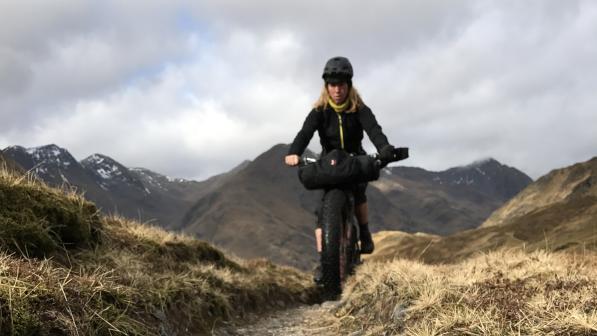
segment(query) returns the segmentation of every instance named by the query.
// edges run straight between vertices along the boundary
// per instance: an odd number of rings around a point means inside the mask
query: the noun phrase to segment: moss
[[[100,226],[96,207],[91,203],[85,201],[78,197],[61,194],[54,190],[33,184],[11,185],[4,183],[0,183],[0,244],[10,251],[36,257],[48,256],[61,246],[69,247],[88,246],[95,238],[94,231]]]
[[[37,315],[31,309],[27,300],[11,300],[9,303],[4,297],[0,296],[0,334],[4,335],[25,336],[43,335],[42,330],[42,324]]]

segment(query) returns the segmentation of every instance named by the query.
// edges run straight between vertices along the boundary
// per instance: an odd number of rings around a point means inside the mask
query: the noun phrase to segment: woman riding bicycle
[[[322,156],[334,149],[341,149],[349,153],[360,155],[366,154],[362,146],[363,129],[382,157],[391,157],[394,147],[390,145],[370,108],[364,104],[358,92],[352,85],[353,69],[349,60],[344,57],[334,57],[327,61],[323,73],[324,86],[320,96],[313,108],[306,118],[302,128],[296,136],[285,158],[285,163],[290,166],[298,165],[300,158],[310,141],[315,131],[319,134],[322,150]],[[374,245],[368,226],[368,207],[365,192],[368,183],[354,185],[353,190],[355,205],[355,214],[359,224],[361,248],[361,254],[373,253]],[[319,222],[315,232],[318,253],[322,253],[322,230]]]

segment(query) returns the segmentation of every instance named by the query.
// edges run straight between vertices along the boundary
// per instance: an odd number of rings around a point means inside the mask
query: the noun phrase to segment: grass
[[[249,313],[255,313],[318,299],[308,276],[292,268],[277,266],[265,260],[244,261],[232,259],[205,242],[118,217],[101,217],[93,204],[74,192],[50,188],[28,176],[17,176],[0,169],[0,297],[0,335],[127,335],[206,334],[220,321],[241,318]]]
[[[334,311],[336,318],[328,322],[337,327],[339,334],[380,335],[400,334],[409,335],[597,335],[597,255],[593,252],[579,254],[536,251],[529,253],[518,250],[500,250],[468,259],[457,264],[431,265],[405,259],[401,259],[385,262],[370,262],[363,265],[348,283],[340,305]]]
[[[19,252],[27,256],[42,257],[51,254],[61,247],[88,246],[97,239],[93,235],[101,225],[96,207],[71,191],[46,188],[27,175],[17,176],[12,174],[5,170],[0,170],[0,243],[12,252]]]

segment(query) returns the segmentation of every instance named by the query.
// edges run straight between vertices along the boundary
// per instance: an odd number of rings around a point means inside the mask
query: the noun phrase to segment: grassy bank
[[[243,261],[231,259],[207,243],[121,218],[99,216],[96,207],[75,193],[49,188],[27,177],[19,177],[0,170],[0,290],[0,334],[5,335],[169,335],[206,334],[220,320],[240,318],[246,314],[314,300],[316,294],[309,277],[293,269],[274,265],[264,260]]]
[[[414,335],[597,335],[597,256],[592,251],[585,254],[550,253],[539,251],[528,253],[502,250],[473,258],[453,265],[429,265],[414,261],[404,260],[366,263],[349,282],[341,303],[334,311],[337,318],[329,322],[335,326],[340,334],[362,331],[359,335],[391,335],[395,334]]]

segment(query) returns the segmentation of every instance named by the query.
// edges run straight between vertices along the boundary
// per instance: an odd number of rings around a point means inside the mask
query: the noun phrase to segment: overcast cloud
[[[338,0],[287,2],[269,0],[249,1],[42,1],[0,2],[0,148],[15,144],[30,147],[53,143],[68,149],[79,160],[94,153],[103,153],[130,167],[139,166],[176,177],[200,179],[228,170],[245,159],[252,159],[275,144],[292,142],[321,87],[321,71],[326,59],[340,54],[350,58],[355,69],[355,84],[394,145],[411,147],[411,158],[405,164],[438,171],[491,156],[536,178],[550,170],[597,156],[597,1],[582,1],[342,1]],[[309,147],[319,149],[317,134]]]

